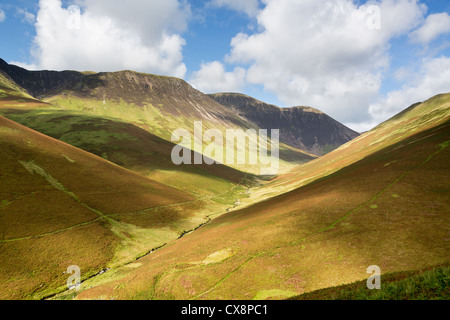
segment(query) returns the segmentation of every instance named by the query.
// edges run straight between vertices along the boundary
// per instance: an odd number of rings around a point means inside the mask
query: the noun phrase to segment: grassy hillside
[[[171,153],[174,143],[163,139],[137,126],[118,118],[103,116],[97,116],[87,112],[59,109],[50,104],[31,99],[22,99],[16,90],[4,89],[4,97],[0,99],[0,114],[14,121],[47,135],[104,158],[118,165],[155,180],[189,192],[200,197],[209,196],[222,203],[232,204],[246,191],[244,185],[250,186],[255,177],[223,165],[208,165],[204,163],[200,165],[175,165],[171,160]]]
[[[63,289],[67,277],[63,272],[69,265],[76,264],[83,268],[83,280],[103,269],[124,264],[176,238],[206,222],[213,216],[219,214],[236,205],[237,198],[247,197],[246,192],[252,183],[252,176],[222,165],[175,166],[170,159],[170,153],[174,144],[158,137],[132,124],[113,117],[103,117],[80,111],[64,110],[30,97],[12,82],[5,82],[5,86],[0,87],[0,114],[47,135],[40,134],[1,117],[0,148],[2,152],[2,176],[0,190],[0,266],[0,283],[6,286],[0,298],[14,299],[43,297]],[[71,253],[71,242],[80,248]]]
[[[397,115],[381,124],[375,128],[365,133],[330,153],[293,169],[288,173],[279,175],[268,184],[259,190],[253,190],[253,194],[252,201],[258,201],[258,199],[265,199],[300,187],[336,172],[343,168],[359,161],[393,144],[398,143],[398,148],[402,148],[406,145],[402,141],[422,131],[433,128],[447,121],[450,117],[450,93],[437,95],[424,102],[416,104],[406,109]]]
[[[326,156],[325,162],[336,161],[332,172],[311,178],[310,183],[298,182],[302,186],[267,200],[221,216],[191,233],[127,267],[90,279],[76,298],[161,299],[282,299],[325,288],[367,279],[366,268],[371,265],[379,265],[383,274],[424,268],[448,262],[450,217],[448,209],[450,205],[448,173],[448,159],[450,155],[450,127],[447,96],[438,96],[386,123]],[[357,145],[361,155],[347,151]],[[307,164],[298,169],[307,171]]]
[[[0,196],[0,282],[2,286],[0,298],[16,299],[42,297],[63,288],[67,279],[63,272],[70,264],[80,265],[84,279],[107,267],[113,267],[130,261],[178,237],[208,220],[208,216],[225,210],[226,204],[221,204],[206,197],[196,197],[191,194],[146,178],[96,156],[22,126],[0,116],[0,150],[2,150]]]
[[[40,109],[29,110],[11,109],[5,110],[0,108],[0,113],[14,121],[59,140],[99,156],[116,164],[150,178],[199,195],[214,195],[222,193],[246,179],[246,174],[222,165],[183,165],[176,166],[171,160],[171,152],[175,144],[160,138],[132,124],[113,118],[96,116],[70,110]],[[190,179],[194,178],[198,183],[193,186]],[[176,179],[174,173],[178,174]]]
[[[28,94],[25,90],[18,85],[11,79],[10,80],[9,76],[0,71],[0,89],[1,87],[0,96],[2,98],[6,98],[6,97],[5,93],[12,92],[14,92],[17,97],[20,98],[24,98],[33,99],[33,97]]]
[[[381,280],[382,284],[380,290],[367,290],[367,286],[366,281],[360,281],[350,284],[319,290],[290,298],[292,300],[450,300],[450,269],[448,263],[444,266],[439,266],[422,270],[403,272],[399,272],[382,275]]]

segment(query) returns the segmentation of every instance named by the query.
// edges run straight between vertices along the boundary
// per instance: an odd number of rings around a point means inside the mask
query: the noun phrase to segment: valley
[[[127,71],[98,73],[30,71],[8,64],[2,60],[0,64],[0,267],[0,299],[152,299],[159,300],[274,299],[301,298],[319,291],[350,284],[347,295],[357,292],[368,275],[365,270],[371,265],[378,265],[384,274],[416,275],[438,266],[437,279],[448,273],[450,211],[448,168],[450,136],[450,93],[440,94],[413,105],[367,132],[359,134],[313,107],[280,108],[237,93],[203,94],[180,79]],[[171,138],[173,130],[182,129],[195,137],[195,123],[200,121],[204,128],[225,132],[230,129],[280,129],[279,169],[276,175],[261,175],[259,163],[174,164],[170,155],[176,144]],[[81,268],[81,290],[67,290],[65,271],[72,264]],[[192,138],[192,143],[183,146],[192,159],[206,152],[201,143]],[[238,153],[239,143],[231,148],[224,143],[224,152]],[[272,140],[266,151],[275,147]]]

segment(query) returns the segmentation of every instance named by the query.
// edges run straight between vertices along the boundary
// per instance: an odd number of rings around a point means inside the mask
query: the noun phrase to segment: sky
[[[375,1],[347,0],[146,0],[0,0],[0,57],[9,63],[33,70],[119,71],[125,69],[182,78],[204,93],[239,92],[281,107],[310,106],[319,109],[358,132],[366,131],[416,102],[423,101],[439,93],[450,92],[450,0],[379,0]]]

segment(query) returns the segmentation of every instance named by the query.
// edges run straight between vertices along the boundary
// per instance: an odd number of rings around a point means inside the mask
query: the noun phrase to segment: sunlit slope
[[[286,298],[319,289],[367,279],[366,268],[371,265],[378,265],[383,273],[419,269],[447,262],[450,251],[449,237],[450,217],[450,184],[448,178],[448,161],[450,154],[450,121],[437,117],[435,121],[425,122],[429,115],[444,110],[445,98],[421,118],[405,120],[405,124],[424,122],[427,128],[401,139],[393,133],[384,145],[367,156],[350,163],[324,178],[268,200],[219,217],[194,232],[139,260],[132,268],[116,270],[84,283],[85,289],[76,298],[209,299],[247,299]],[[432,102],[446,97],[440,96],[427,102]],[[370,139],[369,135],[358,140]]]
[[[5,93],[8,92],[14,92],[17,97],[22,98],[27,98],[32,99],[33,97],[26,92],[26,90],[21,87],[10,78],[5,72],[1,71],[0,72],[0,97],[4,98],[6,97]]]
[[[186,191],[198,197],[213,197],[214,201],[225,204],[234,204],[237,198],[240,198],[253,179],[251,175],[223,165],[208,165],[204,163],[200,165],[176,165],[172,162],[171,153],[175,144],[158,137],[135,125],[113,117],[97,116],[87,112],[59,109],[50,104],[31,99],[23,99],[16,90],[3,88],[3,95],[0,99],[0,114],[14,121],[52,137],[99,156],[116,164],[157,181]]]
[[[247,178],[244,173],[223,165],[175,165],[171,159],[171,154],[174,144],[158,137],[132,124],[120,121],[116,119],[97,116],[74,111],[47,109],[24,110],[14,109],[2,109],[0,101],[0,113],[12,120],[47,135],[99,156],[116,164],[145,176],[172,186],[200,195],[217,195],[225,192],[232,186],[242,182]],[[192,185],[192,180],[198,182]]]
[[[67,109],[81,111],[101,116],[113,117],[134,124],[163,139],[171,142],[172,134],[176,129],[186,129],[194,136],[194,125],[195,121],[201,121],[203,133],[210,129],[218,129],[225,138],[227,129],[235,130],[240,129],[245,132],[249,129],[255,129],[257,133],[258,127],[226,107],[221,105],[206,95],[196,90],[181,79],[140,73],[129,71],[113,72],[89,75],[70,87],[46,95],[43,100]],[[280,147],[280,172],[286,172],[296,165],[312,160],[315,156],[281,142]],[[230,165],[236,169],[254,174],[259,174],[261,165],[240,165],[236,162]],[[224,143],[224,153],[238,149]],[[245,148],[248,153],[248,147],[241,144],[239,148]],[[194,144],[184,146],[194,149]]]
[[[23,111],[28,110],[32,110],[38,108],[47,108],[52,106],[49,104],[34,98],[23,88],[16,83],[4,72],[0,70],[0,107],[2,110],[7,109],[19,109]]]
[[[107,267],[112,267],[134,259],[156,247],[160,246],[207,221],[208,215],[224,211],[224,205],[218,205],[207,197],[199,198],[177,189],[146,178],[96,156],[22,126],[0,116],[0,285],[0,298],[9,299],[40,297],[54,292],[58,288],[64,288],[68,276],[62,273],[72,264],[80,266],[83,279]]]
[[[255,199],[264,199],[300,187],[330,174],[342,168],[360,160],[378,151],[413,135],[443,123],[450,119],[450,93],[437,95],[422,103],[418,103],[406,109],[402,112],[330,153],[295,168],[287,174],[281,175],[272,181],[262,189],[254,192]],[[402,148],[405,144],[399,144],[398,147]]]
[[[171,141],[172,133],[177,129],[185,129],[193,134],[195,121],[202,121],[203,132],[209,129],[218,129],[224,136],[227,129],[237,130],[260,129],[258,126],[194,88],[184,81],[177,78],[127,71],[92,73],[84,73],[73,71],[29,71],[7,63],[0,59],[0,69],[10,77],[19,87],[23,88],[35,98],[48,102],[60,109],[79,111],[102,117],[114,118],[137,126],[167,141]],[[279,172],[287,172],[293,167],[311,160],[314,156],[281,142],[280,147],[280,155]],[[243,165],[236,162],[230,166],[241,171],[259,175],[261,164]],[[237,149],[227,145],[223,145],[227,153]],[[185,145],[193,150],[195,144]],[[220,158],[212,157],[216,160],[223,162]],[[238,147],[245,148],[242,142]]]

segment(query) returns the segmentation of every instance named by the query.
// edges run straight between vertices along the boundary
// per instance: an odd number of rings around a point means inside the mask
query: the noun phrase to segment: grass
[[[235,252],[231,249],[227,248],[229,249],[223,249],[213,253],[206,257],[206,258],[201,262],[205,264],[216,263],[221,262],[229,258],[235,254]]]
[[[1,250],[1,264],[0,281],[2,288],[0,295],[1,299],[35,299],[42,298],[58,290],[64,290],[68,276],[63,273],[69,266],[75,264],[81,267],[82,273],[82,279],[94,274],[104,267],[105,263],[111,259],[113,254],[113,249],[117,242],[113,235],[101,224],[97,223],[55,234],[51,238],[45,237],[0,244]]]
[[[171,134],[175,129],[184,128],[192,133],[195,121],[203,119],[204,132],[208,129],[218,129],[224,134],[227,129],[243,128],[244,130],[255,127],[236,115],[227,108],[206,97],[200,95],[194,89],[177,79],[153,76],[129,72],[120,72],[105,74],[90,74],[77,86],[75,91],[65,90],[45,98],[47,105],[41,104],[38,110],[30,109],[29,102],[20,103],[17,96],[12,98],[10,102],[0,107],[0,112],[8,118],[48,135],[127,167],[128,163],[136,159],[138,155],[134,154],[130,158],[123,146],[117,146],[116,139],[128,142],[135,136],[133,134],[125,136],[127,129],[117,127],[117,122],[135,125],[167,142],[171,141]],[[310,161],[316,157],[284,144],[280,143],[280,154],[279,172],[286,172],[294,166]],[[236,164],[231,166],[240,171],[252,174],[259,174],[261,165],[242,165]],[[177,82],[178,90],[169,94],[161,94],[165,90],[169,89]],[[157,94],[148,95],[148,87],[157,89]],[[119,80],[121,87],[116,86]],[[232,152],[229,147],[226,152]],[[188,146],[193,149],[194,145]],[[46,106],[46,110],[41,109]]]
[[[242,172],[220,165],[209,166],[205,164],[193,166],[187,165],[175,166],[171,160],[171,151],[174,144],[164,140],[136,126],[116,119],[91,115],[80,112],[52,109],[24,110],[9,109],[2,111],[7,117],[21,124],[57,139],[99,156],[116,164],[157,181],[200,196],[216,196],[217,201],[224,202],[223,194],[242,181],[245,176]],[[238,197],[240,192],[238,187],[232,197]]]
[[[33,99],[24,89],[19,86],[13,81],[10,80],[2,74],[0,74],[0,98],[7,98],[11,93],[18,97],[18,102],[22,102],[27,100],[28,99]]]
[[[435,267],[427,270],[409,271],[390,273],[381,276],[381,288],[369,290],[366,285],[366,281],[360,281],[353,283],[306,293],[302,295],[289,298],[292,300],[450,300],[450,269],[448,265]]]
[[[0,147],[2,151],[0,195],[1,199],[0,216],[0,282],[3,288],[0,297],[10,299],[41,298],[64,290],[66,277],[61,272],[73,264],[81,266],[84,280],[107,267],[120,265],[137,258],[153,249],[179,237],[183,233],[198,226],[211,214],[223,208],[222,204],[213,205],[205,200],[197,199],[184,192],[148,179],[81,150],[45,136],[0,117]],[[169,218],[174,207],[178,213]],[[71,249],[72,244],[78,248]]]
[[[296,294],[296,292],[277,289],[272,289],[268,290],[263,290],[257,293],[253,298],[253,300],[266,300],[270,298],[278,298],[289,297]]]

